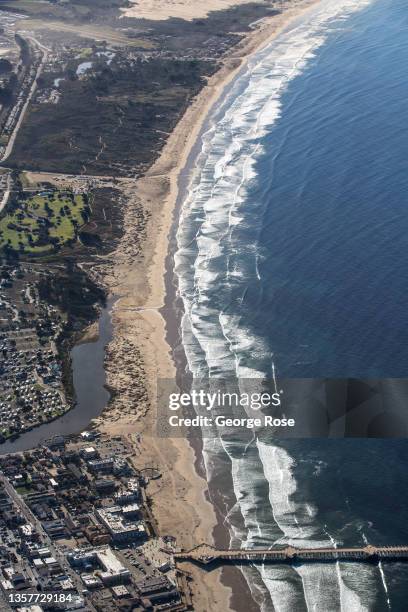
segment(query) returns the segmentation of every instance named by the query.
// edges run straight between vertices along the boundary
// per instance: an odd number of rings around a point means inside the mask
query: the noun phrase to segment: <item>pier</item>
[[[373,562],[381,560],[395,560],[408,561],[408,546],[377,546],[369,545],[358,548],[329,547],[325,548],[298,548],[290,546],[280,549],[235,549],[219,550],[207,544],[201,544],[189,551],[181,551],[174,554],[175,561],[190,561],[205,566],[209,566],[217,564],[235,563],[239,564],[251,562],[256,563],[297,563],[320,562],[352,561],[357,562]]]

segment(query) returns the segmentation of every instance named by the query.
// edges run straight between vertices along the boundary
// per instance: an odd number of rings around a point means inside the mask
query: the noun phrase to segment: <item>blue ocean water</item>
[[[256,299],[247,299],[245,312],[251,312],[250,326],[259,334],[267,337],[278,370],[282,375],[320,377],[403,377],[408,375],[408,171],[408,10],[405,2],[380,0],[370,9],[353,16],[338,32],[331,36],[300,77],[292,80],[282,98],[282,115],[265,139],[265,153],[254,168],[262,180],[262,195],[266,203],[259,246],[264,256],[259,266],[261,288]]]
[[[185,212],[190,221],[184,224],[184,242],[189,248],[179,251],[179,276],[185,278],[183,258],[194,257],[194,285],[183,287],[198,328],[202,319],[206,334],[214,315],[223,335],[215,350],[213,337],[211,355],[207,363],[214,372],[234,353],[230,368],[240,367],[264,371],[272,357],[279,374],[284,377],[404,377],[408,372],[408,311],[406,307],[408,226],[407,119],[408,14],[403,0],[378,0],[369,8],[335,19],[343,3],[349,11],[363,3],[352,0],[331,5],[332,16],[325,21],[321,13],[308,23],[299,25],[267,50],[239,81],[226,103],[227,110],[215,129],[204,136],[203,166]],[[194,240],[198,253],[193,253],[190,241]]]
[[[218,377],[234,372],[237,377],[347,377],[368,378],[405,377],[408,371],[408,310],[405,298],[408,281],[408,78],[408,8],[403,0],[323,0],[251,60],[218,109],[202,140],[202,148],[180,221],[175,267],[184,308],[182,327],[183,345],[192,375]],[[290,543],[297,546],[387,544],[407,543],[408,440],[261,440],[254,436],[251,443],[220,437],[203,440],[203,454],[210,494],[218,509],[223,508],[232,546],[277,546]],[[283,566],[259,565],[242,568],[255,602],[262,611],[314,612],[407,610],[408,564],[336,564]]]

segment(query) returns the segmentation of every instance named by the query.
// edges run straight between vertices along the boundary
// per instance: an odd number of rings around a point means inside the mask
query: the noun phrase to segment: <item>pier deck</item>
[[[377,546],[369,545],[359,548],[297,548],[290,546],[280,549],[239,549],[219,550],[207,544],[201,544],[191,550],[178,552],[174,554],[175,561],[192,561],[205,566],[217,563],[268,562],[283,563],[327,561],[372,561],[377,559],[402,560],[408,560],[408,546]]]

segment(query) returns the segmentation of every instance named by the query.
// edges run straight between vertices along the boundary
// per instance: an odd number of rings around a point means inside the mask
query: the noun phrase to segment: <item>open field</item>
[[[13,151],[7,162],[8,166],[23,170],[87,174],[106,176],[134,176],[144,171],[157,156],[163,144],[193,95],[199,91],[204,83],[204,77],[214,72],[214,65],[209,62],[195,61],[168,61],[153,57],[150,61],[131,61],[119,56],[108,66],[94,61],[92,68],[79,78],[57,72],[43,75],[45,91],[49,91],[49,84],[57,77],[65,76],[59,87],[59,100],[57,104],[45,103],[38,98],[43,95],[41,87],[32,103],[14,145]]]
[[[140,22],[125,17],[113,22],[118,26],[115,30],[112,25],[57,23],[46,20],[25,20],[21,27],[28,28],[33,24],[41,28],[41,41],[56,48],[55,55],[43,71],[39,85],[7,162],[8,167],[24,170],[123,177],[137,177],[144,173],[158,156],[169,135],[190,103],[221,64],[228,48],[237,46],[237,53],[245,31],[251,31],[253,23],[276,14],[269,3],[246,3],[214,12],[205,20],[182,21],[177,19],[143,22],[144,33],[140,33]],[[134,35],[132,47],[112,44],[108,51],[112,56],[108,61],[106,43],[84,43],[75,36],[81,31],[89,37],[107,38],[104,28],[110,29],[119,36]],[[64,43],[63,48],[56,38],[60,36]],[[54,27],[65,31],[60,33]]]
[[[70,193],[56,192],[51,192],[47,194],[44,192],[25,199],[20,199],[9,207],[9,211],[0,221],[0,248],[31,254],[44,254],[50,252],[76,239],[78,228],[85,222],[86,214],[86,203],[83,195],[74,195]]]

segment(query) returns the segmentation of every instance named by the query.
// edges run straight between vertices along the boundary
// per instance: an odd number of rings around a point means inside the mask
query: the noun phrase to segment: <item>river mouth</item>
[[[0,455],[29,450],[39,446],[55,436],[77,434],[86,428],[92,420],[100,415],[107,405],[111,396],[106,387],[106,373],[104,367],[105,348],[112,338],[112,329],[111,314],[116,298],[110,297],[101,312],[98,322],[98,340],[87,342],[82,342],[74,346],[70,353],[72,362],[73,381],[76,397],[76,404],[69,412],[51,422],[42,424],[24,433],[14,440],[6,442],[0,445]]]

